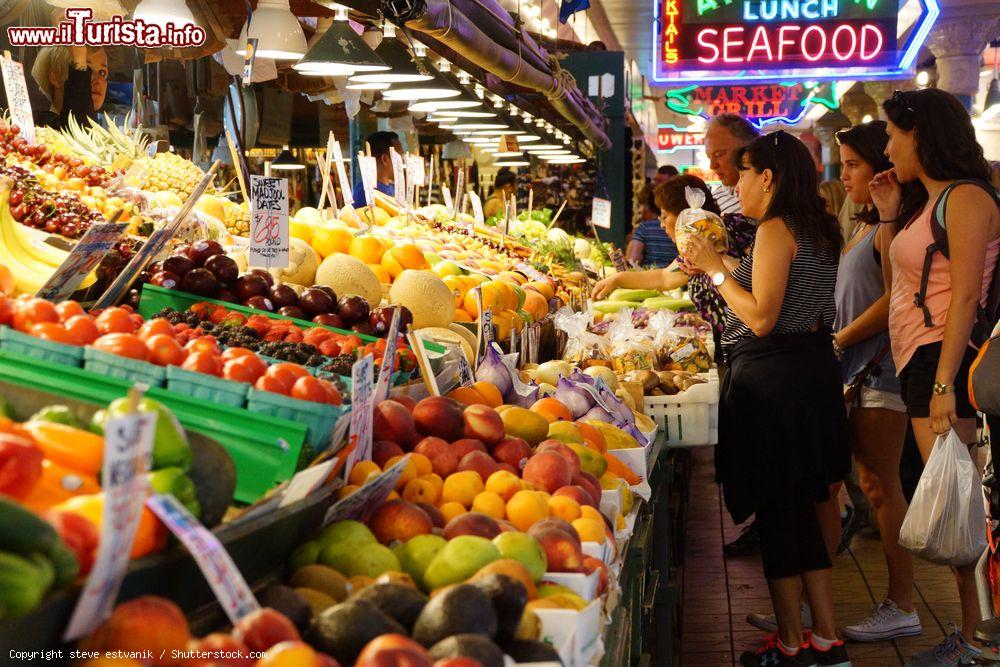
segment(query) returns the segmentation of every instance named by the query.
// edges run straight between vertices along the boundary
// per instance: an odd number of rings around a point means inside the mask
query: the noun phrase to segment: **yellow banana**
[[[5,219],[12,221],[9,214],[9,202],[8,204],[10,182],[0,183],[0,211],[6,211],[6,214],[0,213],[0,262],[9,268],[13,276],[16,290],[21,293],[34,294],[43,286],[54,269],[37,261],[25,251],[14,234],[10,225],[5,223]]]

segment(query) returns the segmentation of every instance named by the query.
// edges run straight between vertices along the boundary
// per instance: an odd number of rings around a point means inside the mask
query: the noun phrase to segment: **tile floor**
[[[740,529],[733,525],[723,505],[719,488],[713,481],[714,469],[710,447],[692,451],[690,491],[686,525],[683,589],[681,666],[727,666],[737,664],[740,653],[758,644],[763,634],[744,621],[749,611],[771,612],[768,592],[757,557],[724,560],[722,545],[738,536]],[[924,627],[923,635],[895,641],[870,644],[849,644],[853,667],[902,665],[913,654],[939,643],[950,623],[960,619],[957,591],[951,573],[945,568],[916,560],[916,605]],[[849,552],[837,558],[834,565],[835,601],[838,624],[843,624],[862,617],[886,591],[886,573],[880,543],[871,537],[856,536]]]

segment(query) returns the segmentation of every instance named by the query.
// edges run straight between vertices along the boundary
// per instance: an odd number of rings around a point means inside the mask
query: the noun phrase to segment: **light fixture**
[[[535,125],[540,128],[544,127],[546,123],[544,119],[542,118],[539,118],[535,119]]]
[[[523,160],[502,160],[492,163],[498,167],[521,167],[530,166],[530,162]]]
[[[424,99],[412,102],[408,106],[409,111],[414,112],[434,112],[448,110],[473,109],[478,107],[482,107],[482,101],[456,86],[456,90],[460,91],[458,96],[446,99]],[[452,84],[446,77],[442,76],[440,78],[444,83]]]
[[[246,55],[248,37],[259,39],[255,56],[277,60],[297,60],[307,52],[307,43],[300,24],[289,8],[289,0],[259,0],[258,5],[241,29],[236,54],[242,56]]]
[[[547,152],[551,151],[562,150],[563,146],[559,144],[544,143],[542,144],[537,144],[529,146],[524,149],[529,152]]]
[[[520,143],[531,143],[541,141],[541,137],[537,135],[527,134],[523,135],[518,135],[516,140]]]
[[[524,158],[523,153],[516,151],[488,151],[488,150],[484,152],[491,153],[495,159],[512,158]]]
[[[474,132],[472,135],[463,137],[463,141],[475,145],[496,145],[495,140],[487,138],[474,136]]]
[[[275,159],[271,161],[271,170],[300,170],[305,169],[305,166],[297,161],[291,153],[288,145],[285,145],[282,150]]]
[[[378,56],[350,26],[346,7],[337,6],[334,21],[298,62],[292,68],[306,76],[345,76],[360,72],[377,72],[388,71],[392,68],[381,60]]]
[[[453,130],[473,131],[474,132],[487,130],[500,129],[505,127],[504,125],[496,123],[472,122],[467,122],[461,121],[439,125],[442,129]]]
[[[426,63],[420,62],[417,67],[429,73],[432,79],[421,81],[414,81],[406,82],[395,85],[382,93],[383,98],[390,101],[406,101],[439,100],[457,97],[461,96],[461,91],[446,80],[442,76],[427,68]]]
[[[482,109],[436,109],[433,114],[435,118],[451,118],[456,119],[479,118],[495,118],[497,114],[487,109]]]
[[[391,85],[390,83],[378,82],[351,82],[350,79],[346,87],[347,90],[374,91],[380,91],[388,89]]]
[[[565,149],[563,150],[559,150],[540,152],[536,152],[532,153],[532,155],[545,159],[553,157],[567,156],[572,155],[572,151]]]
[[[419,70],[404,47],[395,37],[395,26],[387,21],[383,29],[383,40],[375,51],[376,55],[392,69],[376,73],[361,73],[352,75],[348,81],[348,89],[357,84],[377,83],[396,84],[432,80],[432,76]]]
[[[565,158],[560,158],[548,160],[548,164],[555,164],[559,165],[566,164],[575,164],[587,162],[585,158],[579,157],[567,157]]]
[[[929,84],[930,78],[930,73],[926,70],[922,70],[917,73],[915,81],[919,87],[925,87]]]
[[[865,114],[861,120],[862,123],[868,123],[872,122],[873,118],[871,114]]]
[[[184,0],[142,0],[133,12],[133,20],[141,20],[145,23],[165,27],[167,23],[172,23],[175,29],[181,29],[188,25],[198,25],[197,21]]]
[[[478,135],[491,136],[497,137],[504,135],[516,135],[525,134],[525,131],[504,126],[503,129],[496,128],[498,129],[481,130],[474,133]]]

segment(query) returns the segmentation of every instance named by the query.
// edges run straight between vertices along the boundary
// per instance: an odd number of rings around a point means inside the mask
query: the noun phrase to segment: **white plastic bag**
[[[981,480],[967,448],[954,431],[950,430],[946,435],[938,437],[921,476],[900,531],[899,544],[919,557],[930,562],[956,566],[967,565],[980,557],[987,545],[987,527]]]
[[[717,252],[723,252],[727,249],[728,240],[727,233],[722,219],[716,214],[702,208],[705,201],[705,192],[697,188],[685,187],[685,198],[689,207],[679,213],[676,220],[675,233],[676,244],[682,256],[687,256],[690,249],[690,239],[696,235],[711,241]]]

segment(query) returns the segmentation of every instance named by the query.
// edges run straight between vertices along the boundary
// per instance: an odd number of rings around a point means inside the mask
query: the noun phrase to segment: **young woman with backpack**
[[[894,168],[876,175],[869,187],[881,222],[898,222],[900,229],[891,246],[889,326],[893,358],[899,375],[902,395],[922,456],[926,463],[938,436],[954,428],[963,443],[976,443],[976,413],[968,398],[968,372],[976,353],[973,341],[982,342],[981,331],[990,329],[991,289],[1000,252],[1000,218],[995,191],[989,183],[990,173],[967,111],[955,97],[936,88],[908,92],[897,92],[883,104],[888,120],[886,153]],[[962,626],[932,650],[914,656],[908,665],[947,667],[979,655],[979,650],[967,641],[980,619],[973,562],[954,569],[962,605]],[[902,183],[920,183],[926,195],[919,211],[912,217],[896,220],[902,208]]]

